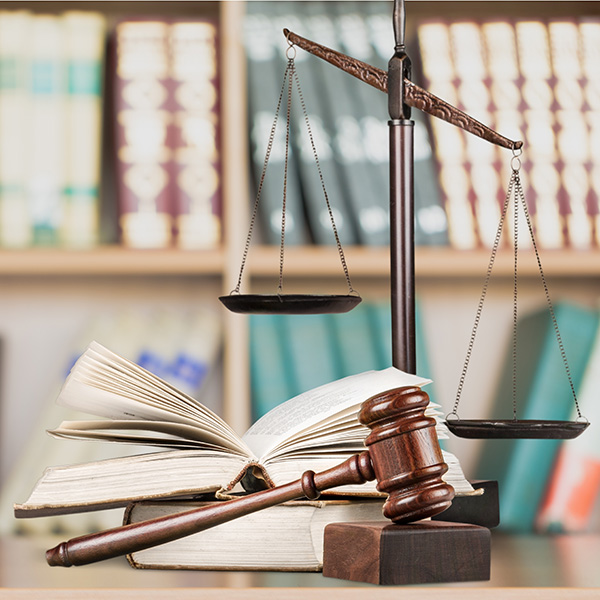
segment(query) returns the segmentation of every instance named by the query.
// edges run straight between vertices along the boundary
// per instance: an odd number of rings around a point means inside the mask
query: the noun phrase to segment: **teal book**
[[[254,314],[249,318],[250,328],[250,361],[252,417],[255,421],[276,406],[294,396],[296,391],[291,366],[283,334],[284,329],[283,316],[266,314],[262,315]]]
[[[531,532],[535,521],[561,440],[518,439],[514,440],[489,440],[484,444],[475,478],[493,479],[499,481],[500,526],[508,531]],[[545,420],[570,420],[574,402],[549,311],[545,308],[519,319],[517,343],[517,418],[522,419]],[[576,391],[580,386],[597,331],[599,319],[598,312],[564,303],[555,306],[555,313]],[[512,343],[505,361],[494,408],[493,418],[512,418]]]
[[[375,370],[383,368],[379,355],[377,333],[374,328],[371,313],[373,308],[371,304],[363,302],[348,313],[334,314],[330,316],[334,339],[337,348],[342,378],[351,375],[370,370]]]
[[[315,315],[282,315],[282,327],[279,334],[283,337],[283,350],[289,362],[291,377],[292,396],[296,395],[340,378],[340,364],[331,324],[331,315],[325,314]]]

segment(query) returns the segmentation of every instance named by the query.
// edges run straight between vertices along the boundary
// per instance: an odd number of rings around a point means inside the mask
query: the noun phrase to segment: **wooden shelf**
[[[490,258],[490,250],[463,251],[444,247],[418,247],[415,256],[415,268],[417,279],[423,277],[444,279],[461,277],[474,278],[484,278]],[[343,272],[336,247],[314,247],[294,247],[286,249],[284,267],[286,275],[313,277],[329,277]],[[591,277],[600,276],[600,254],[596,251],[561,250],[540,252],[544,272],[550,276],[571,277]],[[389,277],[389,253],[387,248],[349,247],[344,251],[351,277]],[[277,272],[279,262],[279,248],[263,247],[251,248],[249,256],[249,270],[255,276],[271,275]],[[538,277],[539,273],[534,251],[523,251],[519,257],[519,274],[526,277]],[[493,270],[494,276],[512,276],[514,266],[512,250],[498,253]]]
[[[118,246],[108,246],[87,250],[39,249],[15,250],[5,250],[0,253],[0,276],[55,276],[160,275],[206,275],[220,276],[224,268],[224,254],[222,249],[194,251],[185,251],[176,249],[154,250],[140,250],[128,249]]]
[[[89,250],[36,249],[0,251],[0,276],[178,276],[221,276],[225,269],[225,253],[222,249],[190,251],[174,249],[158,250],[134,250],[112,245]],[[463,251],[439,247],[421,247],[416,250],[415,267],[418,278],[484,278],[490,257],[490,250]],[[336,247],[303,246],[287,248],[285,252],[285,275],[297,277],[330,277],[343,273]],[[545,274],[556,277],[600,277],[600,253],[596,251],[561,250],[540,252]],[[389,256],[387,248],[350,247],[344,250],[351,276],[385,278],[389,277]],[[248,275],[256,277],[271,276],[278,273],[279,247],[257,246],[250,249],[248,264]],[[526,277],[536,277],[539,271],[533,251],[522,251],[519,257],[519,274]],[[495,276],[513,276],[513,255],[509,250],[498,253],[493,272]]]

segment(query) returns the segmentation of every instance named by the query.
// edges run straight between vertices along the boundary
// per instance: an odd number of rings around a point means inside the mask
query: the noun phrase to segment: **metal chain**
[[[516,193],[519,197],[523,207],[536,258],[541,280],[543,285],[546,299],[554,330],[560,353],[576,408],[577,414],[579,419],[583,418],[580,409],[569,365],[554,310],[545,276],[542,267],[541,261],[535,239],[527,205],[519,175],[517,173],[515,189]]]
[[[514,183],[514,173],[509,182],[507,192],[493,246],[482,290],[477,309],[473,327],[469,342],[466,356],[458,386],[455,402],[452,410],[448,416],[453,415],[458,418],[458,407],[463,389],[475,341],[478,328],[482,313],[484,301],[486,297],[492,272],[500,242],[504,224]]]
[[[514,241],[513,245],[514,251],[513,293],[513,319],[512,342],[512,395],[513,419],[517,420],[517,341],[518,319],[518,234],[519,210],[517,194],[512,194],[514,200],[513,205],[513,235]],[[514,183],[514,189],[518,187],[520,181],[518,168],[515,168],[515,164],[520,166],[520,161],[517,156],[518,163],[511,163],[512,167],[512,175],[511,179]]]
[[[253,232],[256,221],[258,208],[267,168],[273,145],[282,101],[286,85],[286,81],[289,75],[290,66],[289,61],[284,73],[282,85],[279,96],[274,119],[271,129],[266,152],[258,187],[257,193],[253,208],[249,229],[244,248],[238,280],[235,288],[231,293],[239,294],[241,286],[242,278],[248,255]]]
[[[287,185],[288,175],[289,153],[291,118],[292,93],[295,70],[294,56],[288,56],[288,63],[286,71],[289,71],[286,122],[285,156],[284,167],[283,190],[282,212],[281,227],[280,250],[279,278],[278,291],[279,295],[283,293],[283,277],[286,216]],[[294,46],[289,46],[288,51],[292,48]]]
[[[517,324],[518,318],[517,303],[518,229],[518,204],[522,204],[527,225],[532,242],[545,295],[559,349],[575,404],[578,418],[582,418],[566,354],[558,326],[546,279],[544,274],[522,185],[519,172],[521,167],[520,152],[513,150],[513,157],[511,161],[512,172],[507,191],[492,251],[469,342],[465,361],[459,382],[456,398],[452,411],[448,416],[458,417],[458,408],[466,377],[483,308],[483,304],[487,293],[493,267],[499,246],[501,235],[511,196],[514,197],[514,255],[513,320],[513,345],[512,349],[513,369],[513,418],[516,419],[517,365]]]
[[[293,74],[295,79],[306,126],[319,176],[335,239],[340,259],[344,272],[348,288],[348,294],[357,293],[353,288],[350,280],[349,273],[344,253],[342,248],[330,203],[326,189],[324,179],[313,136],[303,95],[301,89],[297,73],[294,69]]]

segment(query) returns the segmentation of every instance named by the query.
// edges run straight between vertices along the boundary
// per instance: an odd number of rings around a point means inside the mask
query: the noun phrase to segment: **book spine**
[[[53,15],[37,14],[32,16],[31,42],[30,101],[29,147],[27,180],[28,186],[28,201],[33,231],[33,243],[39,245],[56,245],[59,241],[59,229],[63,218],[62,201],[66,178],[65,174],[66,156],[65,132],[66,82],[64,31],[60,17]]]
[[[258,191],[270,134],[273,125],[277,100],[281,89],[284,71],[284,46],[274,43],[281,35],[271,14],[273,4],[266,2],[252,2],[247,5],[248,10],[244,23],[244,45],[247,56],[248,82],[248,102],[250,121],[249,130],[252,174],[254,182],[253,202]],[[281,108],[267,170],[262,186],[258,213],[263,237],[266,243],[279,244],[281,239],[283,188],[283,176],[285,157],[285,108]],[[285,242],[290,245],[306,244],[311,242],[304,213],[296,152],[291,144],[289,150],[286,196]]]
[[[580,58],[581,52],[579,30],[576,21],[549,21],[548,28],[554,79],[554,95],[557,106],[555,111],[557,148],[558,152],[557,165],[560,174],[561,186],[559,193],[559,202],[564,208],[568,241],[571,248],[586,249],[591,247],[593,237],[592,224],[588,208],[588,197],[590,190],[589,174],[591,167],[589,128],[584,110],[583,72]]]
[[[99,200],[101,152],[102,94],[106,25],[104,16],[98,13],[70,11],[63,15],[65,33],[68,86],[67,91],[66,133],[67,147],[66,182],[61,239],[64,245],[71,247],[92,247],[98,243],[99,227]]]
[[[27,145],[29,140],[28,123],[29,84],[28,80],[29,62],[29,47],[31,15],[25,11],[0,11],[0,129],[2,133],[0,137],[0,245],[13,248],[26,247],[32,243],[32,229],[26,197],[26,166]]]
[[[518,21],[515,26],[522,82],[521,89],[524,105],[525,134],[527,146],[527,152],[524,166],[529,176],[528,200],[531,204],[530,211],[533,215],[538,245],[543,248],[561,248],[566,245],[565,208],[564,203],[560,204],[560,177],[557,167],[558,155],[554,130],[556,123],[553,90],[553,78],[549,39],[546,23],[539,21]]]
[[[588,208],[594,225],[594,242],[596,247],[600,246],[600,97],[598,93],[600,86],[600,73],[597,66],[600,55],[600,19],[586,19],[579,22],[580,50],[580,56],[583,79],[584,105],[584,115],[589,128],[589,148],[591,163],[589,168],[590,188],[590,193],[588,197]]]
[[[434,118],[431,123],[435,146],[435,153],[444,207],[448,218],[448,232],[450,244],[458,249],[472,249],[477,247],[479,243],[473,204],[471,196],[472,191],[466,164],[466,145],[465,138],[460,129]],[[441,20],[422,23],[418,28],[418,38],[422,67],[426,85],[431,92],[454,105],[458,104],[458,85],[459,81],[454,65],[449,25]]]
[[[174,150],[175,202],[177,241],[180,248],[192,249],[217,247],[221,240],[221,186],[219,134],[219,98],[217,42],[217,26],[213,21],[174,22],[170,28],[171,74],[174,105]]]
[[[116,27],[116,61],[115,86],[117,166],[121,235],[125,246],[139,248],[159,248],[171,245],[173,229],[173,182],[171,156],[172,139],[171,84],[169,79],[168,38],[168,23],[161,21],[122,21]]]

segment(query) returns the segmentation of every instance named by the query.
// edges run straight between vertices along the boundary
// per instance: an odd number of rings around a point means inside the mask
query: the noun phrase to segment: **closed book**
[[[65,246],[81,248],[92,247],[98,243],[99,229],[99,209],[103,84],[106,26],[105,17],[99,13],[76,11],[69,11],[62,16],[66,43],[65,58],[67,71],[66,126],[65,132],[67,153],[63,213],[61,225],[61,241]]]
[[[172,542],[128,555],[128,560],[132,567],[147,569],[245,570],[292,571],[321,571],[323,559],[323,533],[326,525],[336,522],[381,520],[383,501],[379,499],[365,500],[335,500],[297,501],[271,507]],[[130,505],[125,512],[124,523],[128,524],[168,515],[203,506],[215,506],[215,502],[141,502]]]
[[[536,521],[536,530],[556,533],[592,531],[592,516],[595,504],[600,500],[600,439],[590,430],[573,440],[561,444]],[[598,332],[582,380],[578,398],[581,415],[592,424],[597,424],[600,420],[600,404],[595,400],[600,384],[600,336]],[[570,417],[575,420],[580,417],[574,408]]]
[[[247,57],[247,70],[250,153],[253,187],[252,202],[260,191],[258,216],[263,240],[270,244],[279,244],[281,237],[286,136],[285,105],[280,109],[264,179],[260,184],[271,132],[274,124],[277,101],[282,87],[285,68],[285,41],[272,14],[273,3],[256,1],[247,4],[247,13],[244,20],[244,46]],[[305,244],[310,242],[302,200],[302,193],[298,172],[298,160],[294,145],[290,143],[287,168],[285,230],[285,243],[291,245]]]
[[[500,514],[500,527],[514,531],[527,532],[533,530],[535,521],[559,446],[559,440],[518,439],[514,440],[489,440],[484,444],[476,474],[477,478],[497,479],[499,486]],[[517,391],[516,402],[518,418],[536,420],[569,420],[573,411],[574,401],[549,311],[546,308],[519,319],[517,355]],[[575,390],[579,389],[595,339],[598,326],[597,312],[564,303],[554,307]],[[498,390],[494,412],[495,418],[510,418],[509,412],[512,405],[512,379],[513,349],[510,345]]]
[[[47,14],[34,14],[31,21],[30,66],[30,109],[28,128],[29,145],[27,179],[28,206],[30,211],[33,233],[33,243],[37,245],[58,245],[60,230],[63,217],[63,192],[66,180],[66,168],[67,146],[65,138],[66,112],[66,75],[64,27],[60,16]]]
[[[172,136],[172,87],[170,82],[168,45],[169,24],[160,20],[134,20],[117,23],[114,41],[115,64],[114,77],[117,175],[118,181],[119,223],[124,245],[136,248],[162,248],[171,244],[173,231],[173,215]]]
[[[173,105],[173,116],[174,206],[176,217],[177,243],[180,248],[190,249],[213,248],[220,244],[222,236],[221,220],[222,216],[220,154],[220,110],[218,70],[218,39],[216,22],[208,20],[178,21],[170,24],[169,35],[171,87]]]
[[[13,248],[21,248],[30,245],[32,241],[32,228],[26,193],[27,171],[27,157],[29,138],[28,128],[29,120],[29,47],[31,16],[27,11],[0,11],[0,129],[1,133],[0,138],[0,245]]]

